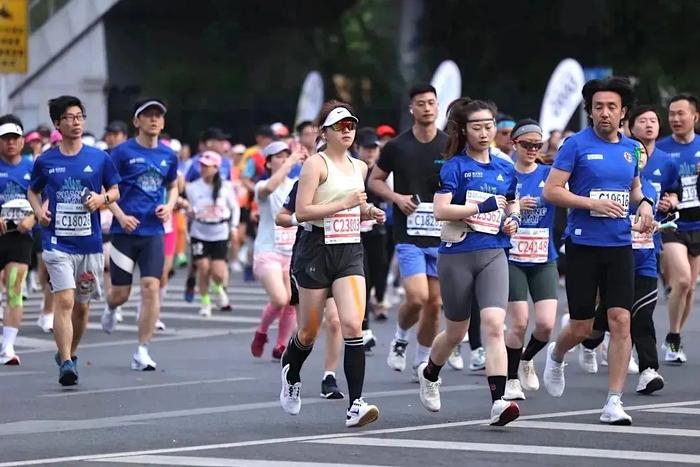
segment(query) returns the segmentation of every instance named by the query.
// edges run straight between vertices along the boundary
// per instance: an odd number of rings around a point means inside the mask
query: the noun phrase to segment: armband
[[[299,224],[298,219],[297,221],[296,213],[293,213],[291,216],[291,222],[292,226],[298,226]]]

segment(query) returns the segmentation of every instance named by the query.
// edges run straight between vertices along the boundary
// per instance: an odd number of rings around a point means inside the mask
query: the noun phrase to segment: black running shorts
[[[324,235],[322,230],[314,228],[310,231],[306,230],[302,233],[295,246],[295,255],[293,269],[293,276],[299,287],[310,289],[329,289],[335,280],[350,276],[364,276],[363,248],[361,243],[326,245],[324,241]]]

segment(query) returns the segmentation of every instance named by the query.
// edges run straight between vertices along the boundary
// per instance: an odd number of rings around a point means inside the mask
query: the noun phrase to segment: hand
[[[118,221],[125,232],[129,233],[133,233],[141,222],[133,216],[124,215],[117,219]]]
[[[530,196],[526,196],[519,199],[519,202],[521,210],[532,210],[536,208],[538,203],[537,202],[536,198]]]
[[[0,218],[0,235],[5,235],[3,234],[7,233],[7,223],[5,219],[4,218]]]
[[[35,220],[33,215],[26,217],[20,221],[18,225],[17,226],[17,231],[23,234],[27,234],[31,231],[35,224]]]
[[[366,202],[367,196],[365,192],[359,190],[355,190],[348,195],[344,198],[342,204],[344,207],[344,209],[350,209]]]
[[[517,231],[518,227],[518,223],[510,217],[507,217],[504,222],[503,226],[502,227],[502,232],[507,235],[510,236],[514,235]]]
[[[407,216],[413,213],[417,209],[417,205],[412,201],[412,195],[397,195],[397,199],[396,199],[395,203],[403,213]]]
[[[676,207],[673,198],[666,192],[657,204],[657,210],[663,213],[667,213]]]
[[[386,221],[386,215],[384,211],[372,205],[369,209],[369,213],[372,220],[376,221],[377,223],[382,224]]]
[[[599,199],[593,200],[592,210],[607,217],[616,218],[621,218],[625,216],[626,212],[622,205],[616,202],[606,199]],[[645,204],[649,205],[646,203],[642,203]]]
[[[159,205],[157,209],[155,211],[156,215],[160,221],[164,223],[167,222],[172,214],[172,209],[169,205],[165,204],[163,205]]]
[[[303,152],[301,149],[295,149],[287,159],[286,162],[292,167],[295,165],[300,161],[302,161],[306,159],[307,153],[306,157],[304,154],[305,150],[305,148]]]
[[[41,225],[45,227],[49,225],[51,222],[51,217],[52,213],[48,210],[48,204],[44,203],[40,211],[36,213],[36,215],[40,224]]]
[[[634,222],[637,226],[640,232],[645,233],[649,233],[654,231],[655,225],[652,207],[646,202],[642,202],[638,207]]]
[[[90,212],[94,212],[104,205],[105,205],[105,196],[101,194],[98,194],[94,192],[90,192],[90,196],[86,201],[84,205]]]

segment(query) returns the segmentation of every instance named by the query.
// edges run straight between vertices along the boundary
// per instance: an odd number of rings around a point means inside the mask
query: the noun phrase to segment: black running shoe
[[[337,385],[336,380],[334,376],[329,374],[323,379],[322,383],[321,394],[320,394],[322,398],[331,399],[343,399],[344,395],[339,389]]]

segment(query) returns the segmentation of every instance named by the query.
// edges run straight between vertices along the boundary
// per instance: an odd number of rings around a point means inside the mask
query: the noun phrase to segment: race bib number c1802
[[[55,228],[55,235],[60,237],[75,236],[73,237],[88,236],[92,235],[91,215],[82,204],[66,203],[56,203]]]

